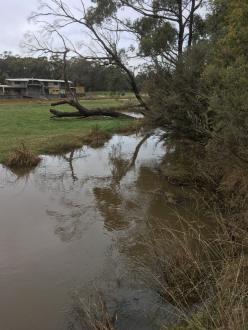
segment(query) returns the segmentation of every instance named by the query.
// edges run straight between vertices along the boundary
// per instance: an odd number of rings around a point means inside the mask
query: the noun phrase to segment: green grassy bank
[[[82,119],[84,120],[70,118],[64,119],[50,119],[51,116],[49,112],[50,107],[49,102],[16,100],[2,100],[0,103],[0,162],[4,162],[8,156],[10,152],[17,148],[24,142],[25,146],[36,154],[51,153],[65,149],[69,149],[73,147],[80,147],[82,144],[82,138],[91,131],[91,129],[97,126],[102,130],[111,133],[117,131],[121,128],[132,125],[131,121],[118,119],[108,119],[104,118],[98,119]],[[106,100],[84,100],[83,103],[87,108],[102,107],[115,107],[124,104],[124,100],[108,99]],[[72,107],[62,106],[61,109],[68,111],[72,111]]]

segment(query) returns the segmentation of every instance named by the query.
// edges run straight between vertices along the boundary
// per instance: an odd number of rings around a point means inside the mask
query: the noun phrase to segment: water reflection
[[[143,136],[115,136],[100,149],[84,148],[59,157],[43,156],[42,164],[27,176],[19,178],[3,168],[0,169],[0,207],[1,211],[0,224],[1,228],[0,235],[0,289],[3,294],[0,300],[0,328],[27,329],[63,329],[61,322],[61,311],[70,301],[67,293],[76,287],[91,287],[92,280],[98,279],[107,292],[113,292],[114,296],[120,296],[118,305],[122,312],[121,317],[127,329],[135,329],[133,315],[138,318],[142,329],[151,329],[141,310],[148,312],[155,303],[156,298],[149,290],[141,293],[141,285],[133,275],[132,254],[143,255],[144,251],[138,251],[138,236],[146,230],[146,219],[160,219],[165,223],[176,223],[175,205],[180,212],[185,208],[184,199],[167,183],[161,180],[161,165],[167,148],[159,141],[159,135]],[[28,290],[29,298],[25,304],[16,298],[18,294],[24,295]],[[26,188],[18,196],[13,199],[20,184]],[[13,310],[12,303],[18,312],[14,320],[9,311]],[[121,285],[108,287],[108,283],[121,283]],[[32,309],[31,321],[27,312]],[[10,294],[14,298],[15,304],[11,299]]]
[[[133,218],[139,216],[134,214],[136,209],[140,207],[132,198],[132,186],[135,190],[135,179],[139,171],[134,165],[139,162],[138,155],[140,150],[143,145],[145,151],[143,156],[150,162],[150,154],[147,149],[152,153],[157,152],[159,162],[161,150],[154,149],[154,141],[145,144],[150,135],[143,137],[114,137],[112,141],[104,148],[97,151],[89,148],[85,148],[84,152],[75,151],[65,156],[55,158],[48,168],[43,164],[42,170],[39,176],[35,178],[36,182],[44,193],[48,191],[53,193],[52,200],[57,200],[58,208],[50,207],[47,211],[47,215],[56,223],[54,232],[64,241],[70,241],[76,239],[80,239],[85,229],[85,223],[93,222],[100,218],[103,219],[105,228],[110,231],[121,230],[125,229],[133,223]],[[127,146],[123,143],[126,139],[131,142],[126,150]],[[117,140],[121,140],[116,143],[112,143]],[[46,161],[50,163],[50,157]],[[124,191],[127,198],[123,195]]]
[[[69,156],[63,156],[64,160],[68,162],[71,172],[71,176],[73,181],[77,181],[78,179],[78,178],[75,173],[73,165],[73,160],[75,159],[74,156],[75,152],[74,150],[70,152]]]

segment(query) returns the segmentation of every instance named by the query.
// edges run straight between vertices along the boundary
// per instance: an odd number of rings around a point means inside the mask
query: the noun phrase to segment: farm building
[[[63,80],[40,79],[28,78],[20,78],[16,79],[6,79],[4,85],[0,85],[0,98],[26,98],[52,98],[65,97],[66,95],[65,81]],[[84,87],[73,87],[72,82],[69,82],[70,88],[76,92],[80,96],[84,95]]]

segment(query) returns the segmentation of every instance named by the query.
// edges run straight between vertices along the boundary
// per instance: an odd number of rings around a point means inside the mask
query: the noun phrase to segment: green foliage
[[[207,44],[203,43],[191,49],[184,55],[174,71],[164,69],[153,74],[150,81],[149,92],[154,111],[152,112],[153,120],[158,124],[166,128],[167,133],[170,132],[174,134],[195,139],[204,139],[208,136],[209,114],[207,106],[207,93],[204,80],[202,80],[202,75],[205,65]]]
[[[45,57],[34,58],[30,57],[24,57],[16,56],[10,53],[6,52],[0,55],[0,81],[3,82],[7,78],[21,78],[26,77],[30,78],[34,77],[56,79],[61,79],[62,73],[62,61],[56,56],[54,56],[49,60]]]
[[[248,60],[248,24],[247,20],[248,14],[248,5],[247,1],[243,0],[229,0],[229,5],[226,11],[225,15],[226,35],[220,40],[220,44],[221,48],[225,47],[225,51],[229,53],[232,61],[236,60],[237,56],[241,56]]]
[[[248,11],[248,4],[246,0],[229,0],[225,2],[219,1],[213,1],[214,10],[213,19],[217,23],[218,29],[212,32],[214,49],[211,60],[204,73],[204,78],[208,86],[209,92],[209,110],[215,113],[215,118],[213,136],[216,143],[223,143],[231,150],[239,156],[247,158],[246,153],[246,149],[248,145],[248,61],[248,23],[247,19]]]
[[[92,0],[91,2],[96,5],[90,7],[87,12],[87,21],[91,24],[95,24],[99,25],[106,19],[107,19],[116,12],[118,7],[115,0]]]
[[[101,65],[96,62],[91,62],[81,59],[76,58],[72,58],[68,63],[68,71],[70,80],[74,81],[78,85],[84,85],[88,91],[100,91],[104,90],[109,91],[126,91],[131,90],[127,80],[126,76],[118,67],[106,65]]]
[[[86,90],[95,91],[103,90],[110,91],[126,91],[130,89],[125,74],[117,67],[109,65],[100,65],[99,62],[94,61],[90,62],[76,57],[68,60],[67,67],[68,65],[68,77],[77,85],[85,85]],[[48,79],[63,79],[63,62],[59,56],[52,56],[51,58],[43,57],[36,58],[15,56],[10,53],[5,53],[0,56],[0,82],[3,83],[6,78],[32,78],[32,77]]]
[[[194,17],[193,28],[193,43],[195,44],[200,40],[205,40],[207,37],[207,24],[206,20],[202,18],[203,17],[195,13]]]
[[[196,38],[197,42],[187,52],[186,50],[174,69],[170,68],[159,68],[150,73],[149,93],[153,107],[153,120],[166,128],[167,132],[185,136],[189,138],[198,139],[212,140],[216,143],[222,143],[240,157],[245,157],[248,144],[248,20],[248,2],[244,0],[211,0],[212,12],[205,21],[199,17],[195,16],[194,24],[199,26],[194,30],[199,32]],[[150,37],[147,29],[145,36],[145,41]],[[141,29],[147,28],[147,25],[141,25]],[[152,45],[152,41],[147,43]],[[158,49],[158,53],[162,51]]]
[[[248,63],[241,60],[226,68],[218,68],[215,66],[209,66],[207,69],[206,74],[209,81],[209,85],[212,86],[212,93],[209,100],[209,110],[216,112],[216,117],[214,129],[216,136],[222,143],[226,143],[229,147],[234,146],[248,148],[248,67]]]
[[[133,27],[140,36],[140,45],[139,43],[140,50],[140,54],[147,56],[161,56],[164,52],[168,52],[172,48],[175,46],[176,41],[176,37],[177,31],[173,28],[171,24],[161,19],[157,19],[146,17],[140,18],[142,19],[137,19],[133,25]]]

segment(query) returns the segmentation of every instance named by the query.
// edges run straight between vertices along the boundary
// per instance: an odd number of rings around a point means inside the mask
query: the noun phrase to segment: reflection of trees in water
[[[136,146],[134,150],[131,158],[129,159],[124,158],[124,156],[121,149],[121,144],[118,144],[112,147],[112,151],[109,155],[109,162],[112,169],[111,174],[112,172],[112,182],[114,185],[119,184],[122,179],[126,176],[128,172],[134,168],[138,155],[142,146],[152,135],[153,134],[149,132],[144,136]]]
[[[66,242],[74,240],[80,239],[88,224],[88,221],[84,221],[87,219],[87,214],[88,210],[80,204],[80,205],[75,202],[69,200],[65,197],[60,200],[60,205],[59,210],[47,210],[47,214],[56,222],[55,233],[61,240]]]
[[[133,169],[141,147],[149,138],[150,134],[145,135],[147,136],[141,138],[134,149],[132,155],[128,157],[122,151],[121,144],[114,145],[109,155],[109,167],[111,171],[111,176],[106,171],[106,176],[89,178],[84,176],[82,180],[74,167],[74,163],[75,159],[84,157],[86,155],[73,152],[61,158],[58,167],[59,171],[55,169],[54,173],[48,172],[46,168],[43,168],[39,176],[39,184],[43,190],[51,192],[51,204],[46,213],[56,222],[55,233],[64,241],[70,241],[74,239],[81,239],[85,226],[99,217],[99,213],[103,217],[106,229],[110,231],[117,231],[125,229],[154,211],[148,211],[156,208],[156,206],[151,207],[152,199],[157,200],[157,195],[150,191],[155,189],[159,183],[158,173],[155,169],[147,167],[140,167],[138,172],[131,171]]]
[[[118,230],[126,228],[134,223],[143,223],[148,218],[159,218],[169,222],[176,218],[172,209],[177,203],[174,199],[174,194],[169,189],[169,187],[166,188],[164,184],[161,180],[160,174],[158,169],[145,166],[141,166],[137,176],[134,180],[127,183],[125,181],[120,185],[113,185],[113,181],[109,182],[109,186],[93,188],[98,208],[104,218],[106,228],[109,230]]]
[[[74,161],[86,157],[85,153],[81,151],[79,152],[72,151],[67,155],[58,158],[59,164],[55,173],[47,171],[47,167],[43,168],[38,178],[36,176],[36,184],[37,182],[41,191],[52,193],[51,194],[49,206],[47,210],[47,215],[54,220],[56,224],[55,229],[55,234],[59,236],[62,241],[70,241],[81,238],[84,230],[88,223],[85,219],[87,219],[86,213],[89,212],[90,207],[85,207],[85,203],[82,203],[81,198],[82,192],[88,179],[80,180],[74,169]]]
[[[132,182],[131,186],[125,187],[125,194],[123,194],[123,187],[121,183],[129,172],[134,168],[141,146],[148,140],[152,133],[147,133],[140,141],[135,148],[131,157],[127,159],[122,150],[121,144],[114,145],[109,155],[109,165],[111,169],[111,177],[106,187],[94,187],[94,193],[98,208],[104,218],[105,226],[109,230],[121,230],[129,227],[134,219],[137,207],[142,209],[142,205],[137,204],[137,201],[132,199],[131,191],[135,185],[135,181]]]
[[[138,172],[134,173],[132,170],[135,164],[140,149],[143,144],[150,136],[150,134],[144,137],[137,145],[131,158],[132,159],[126,159],[122,151],[121,145],[114,145],[109,156],[109,164],[111,168],[112,177],[108,184],[103,187],[98,187],[94,188],[94,192],[98,208],[104,218],[106,228],[109,230],[117,230],[124,229],[131,226],[134,222],[142,220],[149,216],[153,216],[161,213],[164,214],[166,202],[168,202],[168,197],[166,200],[165,195],[161,194],[161,180],[159,171],[155,167],[147,166],[141,166]],[[126,180],[126,176],[130,172],[129,180]]]
[[[81,215],[80,210],[78,213],[74,211],[70,214],[67,215],[63,213],[61,213],[57,211],[49,211],[48,209],[47,213],[49,216],[56,220],[57,223],[55,231],[55,234],[59,236],[62,241],[70,241],[74,239],[78,239],[81,238],[81,223],[80,219]]]
[[[143,234],[148,233],[147,219],[152,218],[162,218],[167,216],[172,218],[172,214],[169,215],[170,208],[168,200],[162,192],[165,187],[162,181],[158,167],[148,165],[139,166],[138,171],[129,173],[128,178],[123,175],[123,170],[130,161],[125,159],[120,146],[117,146],[118,150],[114,149],[110,155],[109,160],[113,176],[104,187],[98,187],[94,188],[94,193],[98,208],[103,216],[106,228],[111,231],[116,231],[121,230],[118,240],[117,247],[121,260],[117,261],[123,265],[121,267],[117,265],[121,270],[126,272],[126,276],[120,277],[120,286],[111,290],[103,290],[105,298],[108,304],[109,295],[110,291],[114,292],[113,297],[116,297],[118,314],[119,319],[126,319],[128,314],[129,325],[133,323],[131,317],[135,317],[135,321],[142,319],[141,324],[152,322],[148,318],[144,323],[144,310],[148,311],[147,315],[154,315],[163,317],[164,310],[160,309],[160,300],[155,292],[144,287],[144,276],[140,279],[137,272],[140,270],[144,256],[147,251],[144,247],[144,239],[148,238]],[[82,296],[86,296],[85,291],[82,291]],[[125,315],[121,314],[124,309]],[[155,229],[159,230],[158,225]],[[139,313],[142,309],[143,313]]]
[[[125,200],[121,194],[114,190],[112,185],[112,187],[96,187],[93,189],[95,198],[96,199],[97,207],[104,219],[104,223],[106,228],[110,231],[117,230],[121,230],[127,228],[129,224],[128,210],[136,206],[135,204],[128,200]]]
[[[80,189],[79,185],[76,193],[64,192],[62,197],[60,193],[59,204],[55,210],[54,206],[50,206],[47,212],[50,218],[54,219],[56,224],[55,229],[55,234],[59,236],[62,241],[70,241],[78,239],[82,237],[84,231],[86,231],[89,224],[90,224],[91,220],[95,218],[95,211],[92,206],[92,202],[90,198],[88,199],[85,198],[85,194],[81,194]],[[80,196],[84,196],[83,202],[80,200]],[[76,196],[78,192],[79,196]]]
[[[171,169],[180,165],[181,167],[187,157],[192,154],[191,147],[187,145],[186,148],[174,145],[169,148],[168,153],[163,157],[159,163],[151,165],[141,165],[136,173],[130,170],[125,172],[130,161],[125,159],[120,146],[112,151],[109,158],[109,163],[112,169],[113,176],[109,183],[103,187],[98,187],[94,189],[97,206],[104,218],[106,228],[109,230],[117,230],[126,229],[119,238],[119,250],[130,257],[137,256],[142,259],[147,252],[144,247],[144,242],[149,236],[150,228],[153,228],[153,233],[159,239],[163,226],[180,231],[182,228],[182,219],[187,219],[192,225],[203,226],[199,221],[198,214],[193,201],[184,196],[189,196],[192,191],[185,187],[172,185],[166,178],[161,171],[161,164],[163,164],[163,170],[167,169]],[[192,157],[188,162],[193,162]],[[125,176],[130,171],[129,176]],[[177,162],[180,157],[180,163]]]
[[[210,214],[204,214],[198,192],[188,185],[191,179],[192,171],[196,163],[201,152],[201,146],[197,145],[193,145],[189,142],[184,145],[182,141],[179,143],[174,143],[167,147],[167,152],[162,159],[158,169],[153,170],[147,167],[141,167],[136,182],[136,187],[139,196],[144,192],[144,196],[148,197],[145,202],[146,206],[146,217],[141,225],[139,222],[134,231],[119,245],[121,252],[125,254],[129,258],[135,260],[135,266],[139,265],[142,266],[142,273],[145,269],[150,270],[151,263],[159,258],[166,258],[171,251],[169,249],[175,249],[178,247],[166,244],[166,234],[172,234],[183,235],[185,232],[185,228],[191,228],[197,232],[201,233],[203,236],[211,232],[213,223]],[[164,250],[163,256],[157,249],[160,243]],[[150,251],[155,241],[159,244],[152,250],[153,256]],[[183,182],[179,181],[183,178]]]
[[[113,183],[113,185],[118,185],[125,174],[126,173],[126,169],[128,165],[128,160],[127,160],[122,152],[122,146],[119,142],[118,144],[112,146],[111,152],[109,154],[109,165],[111,169],[111,179]]]
[[[77,181],[78,179],[78,178],[75,173],[73,163],[75,150],[74,150],[70,152],[69,156],[63,156],[64,159],[68,162],[71,173],[71,176],[73,181]]]
[[[190,142],[192,141],[182,141],[184,140],[176,141],[172,140],[166,144],[167,150],[166,154],[163,158],[161,165],[161,174],[169,180],[170,182],[182,185],[187,185],[192,184],[196,177],[195,178],[197,164],[199,164],[199,160],[203,158],[203,153],[204,149],[201,144],[195,143]],[[199,167],[198,170],[199,173]]]
[[[55,234],[59,236],[62,241],[70,241],[80,239],[85,231],[90,224],[90,220],[94,219],[95,213],[90,206],[86,206],[78,201],[71,201],[75,198],[69,196],[62,198],[60,198],[59,202],[59,206],[57,210],[51,207],[47,210],[47,215],[54,220],[56,224],[55,229]]]

